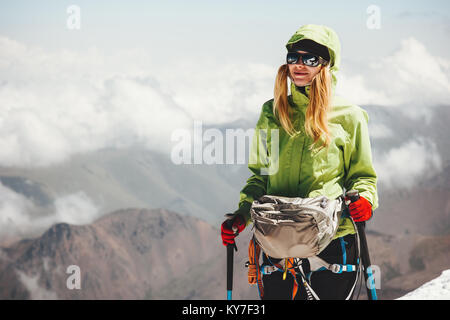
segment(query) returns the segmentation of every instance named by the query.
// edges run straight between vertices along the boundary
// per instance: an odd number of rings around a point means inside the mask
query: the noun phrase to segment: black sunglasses
[[[314,67],[318,66],[320,64],[325,65],[329,62],[317,55],[309,53],[305,53],[303,54],[296,52],[292,51],[294,52],[288,52],[287,55],[286,60],[287,64],[297,64],[300,59],[301,59],[302,63],[307,66]]]

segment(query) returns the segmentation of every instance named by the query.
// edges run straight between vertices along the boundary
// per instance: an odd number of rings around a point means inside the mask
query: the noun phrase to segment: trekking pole
[[[361,260],[363,265],[364,271],[364,277],[366,284],[367,295],[369,300],[378,300],[375,286],[371,264],[367,242],[365,230],[365,221],[361,222],[356,222],[357,231],[359,236],[360,242],[360,250]],[[354,202],[360,199],[359,192],[355,190],[351,190],[346,192],[346,196],[350,199],[350,202]]]
[[[228,244],[226,250],[227,248],[227,300],[232,300],[233,277],[234,252],[234,250],[238,251],[235,243],[233,244]],[[234,220],[234,215],[232,214],[225,214],[226,218],[228,219],[227,223],[229,228],[233,228],[232,227]],[[236,232],[238,230],[232,230]]]

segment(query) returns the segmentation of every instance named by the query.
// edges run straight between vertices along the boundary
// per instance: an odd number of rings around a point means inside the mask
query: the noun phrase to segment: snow
[[[424,284],[422,286],[415,290],[398,299],[399,300],[450,300],[450,269],[442,272],[442,273],[439,277]]]

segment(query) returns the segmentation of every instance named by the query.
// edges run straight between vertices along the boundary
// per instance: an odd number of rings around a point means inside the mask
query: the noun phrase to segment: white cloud
[[[359,69],[357,74],[343,74],[338,77],[338,91],[344,96],[358,104],[375,104],[387,106],[400,106],[409,109],[428,107],[441,104],[448,105],[450,96],[450,61],[430,53],[424,45],[413,37],[410,37],[401,41],[399,49],[391,55],[376,61],[367,61]]]
[[[259,114],[262,104],[272,97],[273,88],[276,72],[276,67],[259,64],[242,65],[222,63],[215,61],[203,61],[201,65],[197,65],[187,62],[178,62],[167,69],[162,80],[165,90],[172,95],[176,103],[184,108],[194,120],[201,120],[209,124],[221,124]]]
[[[176,61],[159,64],[151,58],[151,53],[138,50],[125,50],[108,53],[93,49],[80,52],[64,50],[46,50],[25,45],[4,37],[0,37],[0,165],[22,167],[48,166],[64,161],[74,154],[93,151],[107,147],[128,147],[136,144],[169,154],[173,146],[171,135],[177,128],[192,131],[194,121],[201,121],[206,125],[223,124],[234,120],[256,118],[263,103],[272,97],[273,87],[277,66],[254,64],[241,64],[203,59],[199,61],[185,59],[182,54]],[[339,76],[338,85],[339,93],[357,104],[379,104],[389,106],[408,106],[402,110],[410,116],[422,116],[431,113],[424,106],[448,102],[450,85],[448,74],[450,61],[431,55],[421,43],[412,37],[402,41],[398,51],[376,63],[367,63],[365,70],[353,75],[343,74]],[[371,131],[384,136],[391,134],[380,125]]]
[[[371,138],[380,139],[385,138],[389,138],[394,136],[394,133],[391,128],[388,127],[382,123],[377,123],[369,122],[369,130]]]
[[[379,183],[389,189],[396,188],[412,188],[419,179],[427,177],[441,170],[442,162],[441,158],[435,144],[432,141],[422,138],[408,141],[399,147],[389,150],[386,154],[380,155],[380,160],[374,159],[374,165],[377,171],[379,179]]]
[[[71,224],[79,225],[83,224],[87,224],[99,217],[99,211],[90,198],[86,196],[84,192],[80,192],[71,194],[57,198],[54,203],[55,208],[55,212],[53,220],[57,222],[65,222]]]
[[[61,223],[63,222],[78,225],[91,223],[100,216],[100,212],[91,199],[84,194],[84,192],[79,192],[62,196],[56,199],[53,204],[54,210],[51,212],[43,212],[24,196],[0,184],[0,242],[7,241],[9,242],[15,239],[27,236],[35,236],[44,231],[52,225],[56,223]]]
[[[357,75],[348,75],[344,73],[340,73],[338,77],[337,87],[336,89],[338,93],[350,100],[350,101],[359,105],[368,105],[372,104],[379,105],[389,105],[391,102],[388,96],[383,92],[381,88],[374,88],[368,84],[368,77],[359,74]]]
[[[125,147],[137,144],[170,154],[171,143],[170,138],[174,129],[192,129],[194,120],[202,121],[206,124],[220,124],[258,114],[263,103],[270,98],[276,69],[263,65],[241,65],[211,61],[194,62],[181,59],[162,65],[156,65],[150,53],[136,50],[121,51],[106,53],[93,49],[81,52],[63,50],[53,51],[31,47],[0,36],[0,165],[25,167],[48,166],[65,160],[73,154],[92,151],[107,147]]]
[[[14,236],[23,234],[30,225],[30,218],[27,213],[32,211],[35,205],[25,197],[0,184],[0,242]]]
[[[30,276],[18,270],[16,270],[19,280],[28,291],[30,295],[30,300],[57,300],[57,294],[44,288],[39,286],[39,275]]]

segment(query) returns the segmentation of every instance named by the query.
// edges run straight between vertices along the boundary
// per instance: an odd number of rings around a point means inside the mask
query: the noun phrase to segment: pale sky
[[[244,61],[250,59],[261,63],[276,64],[284,59],[284,44],[301,25],[310,23],[327,25],[335,29],[341,38],[344,63],[348,60],[376,57],[393,52],[399,45],[401,39],[413,36],[429,48],[432,54],[450,58],[450,42],[448,36],[450,29],[450,2],[445,0],[413,1],[400,0],[394,1],[366,1],[362,0],[332,1],[326,0],[309,2],[301,1],[240,1],[236,0],[150,1],[131,0],[127,1],[108,0],[42,1],[11,0],[0,2],[0,34],[16,40],[49,48],[54,47],[78,49],[93,47],[115,50],[126,48],[143,48],[152,52],[154,58],[163,62],[175,52],[195,58],[212,55],[219,61]],[[66,23],[68,15],[66,10],[72,4],[81,8],[81,29],[76,31],[67,30]],[[380,29],[372,30],[367,28],[366,23],[369,17],[367,9],[371,4],[380,8]]]

